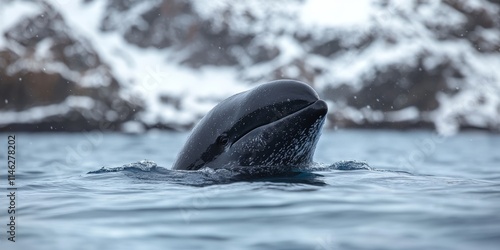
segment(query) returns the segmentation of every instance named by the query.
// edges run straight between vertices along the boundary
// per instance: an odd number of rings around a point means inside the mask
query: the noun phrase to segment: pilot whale
[[[215,169],[237,167],[268,166],[274,166],[295,167],[306,166],[312,162],[314,152],[327,112],[327,105],[308,84],[293,80],[277,80],[262,84],[250,90],[236,94],[222,101],[204,116],[195,127],[180,152],[173,166],[177,170],[197,170],[204,167]]]

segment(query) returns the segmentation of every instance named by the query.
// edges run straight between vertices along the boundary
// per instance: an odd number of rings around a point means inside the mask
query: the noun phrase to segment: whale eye
[[[226,133],[224,133],[220,135],[217,139],[218,144],[220,144],[224,146],[227,145],[228,141],[229,143],[229,139]]]

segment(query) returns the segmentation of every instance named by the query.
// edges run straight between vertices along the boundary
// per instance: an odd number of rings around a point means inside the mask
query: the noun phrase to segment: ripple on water
[[[325,163],[283,172],[274,169],[266,176],[266,169],[237,169],[229,170],[173,171],[168,169],[187,134],[157,133],[153,135],[129,137],[118,134],[104,134],[102,144],[86,155],[68,164],[66,150],[86,139],[84,135],[72,134],[19,135],[19,146],[26,156],[22,158],[18,176],[20,239],[16,244],[17,249],[71,249],[222,249],[234,246],[240,249],[496,249],[500,243],[500,170],[497,166],[500,137],[488,134],[488,145],[481,145],[479,138],[483,135],[463,133],[452,139],[443,141],[424,158],[401,165],[400,158],[409,159],[417,139],[433,135],[422,132],[354,131],[338,131],[334,133],[325,132],[317,147],[316,158]],[[474,153],[470,152],[470,140],[477,142]],[[142,158],[156,159],[160,164],[150,161],[133,162]],[[0,182],[0,189],[6,189],[6,182]],[[338,161],[343,159],[358,159],[363,161]],[[7,175],[0,172],[0,179],[5,180]],[[104,165],[117,167],[99,168]],[[37,152],[29,155],[25,152]]]

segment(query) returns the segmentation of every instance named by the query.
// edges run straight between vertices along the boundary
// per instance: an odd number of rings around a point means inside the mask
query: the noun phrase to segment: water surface
[[[49,133],[45,134],[17,133],[17,213],[16,243],[7,242],[7,199],[0,199],[1,229],[0,249],[254,249],[498,249],[500,240],[500,136],[481,132],[467,132],[448,138],[442,138],[430,132],[416,131],[403,132],[343,130],[324,132],[318,146],[315,157],[317,164],[308,170],[280,177],[248,179],[239,179],[230,171],[223,172],[205,171],[190,173],[169,170],[188,133],[151,132],[145,135],[105,134],[97,132],[74,134]],[[8,194],[5,163],[6,134],[1,134],[1,153],[0,191],[3,197]]]

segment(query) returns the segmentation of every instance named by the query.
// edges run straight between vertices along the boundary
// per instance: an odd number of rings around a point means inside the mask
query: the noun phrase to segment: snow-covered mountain
[[[477,128],[500,131],[500,0],[387,0],[327,1],[317,0],[235,1],[225,0],[207,1],[165,0],[136,1],[88,0],[84,1],[64,0],[0,0],[0,130],[57,130],[80,131],[90,129],[105,129],[139,131],[150,128],[187,129],[195,123],[219,101],[233,94],[273,79],[290,78],[302,80],[312,85],[329,104],[328,127],[360,127],[393,128],[436,127],[441,133],[453,133],[462,128]]]

